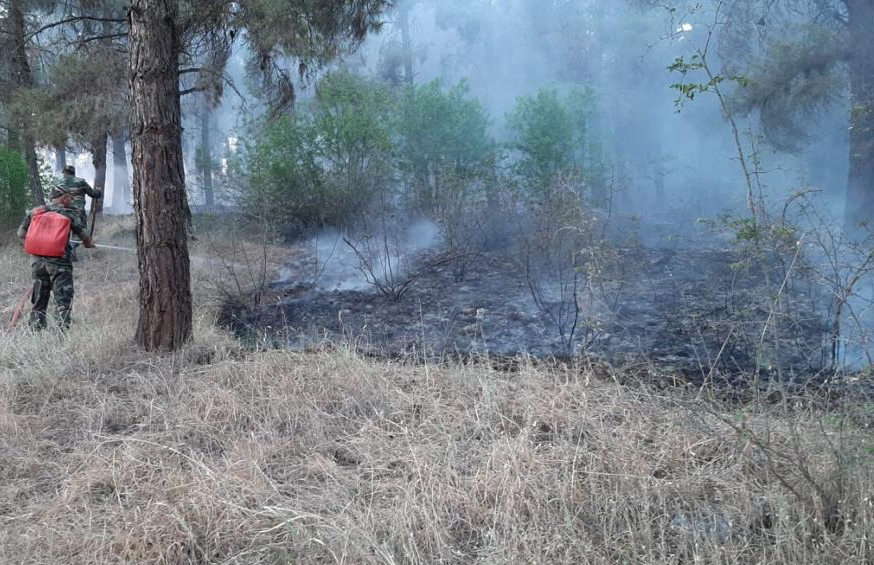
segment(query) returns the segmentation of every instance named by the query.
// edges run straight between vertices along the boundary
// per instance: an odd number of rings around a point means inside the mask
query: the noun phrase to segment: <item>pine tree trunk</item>
[[[61,175],[62,171],[66,164],[66,149],[64,145],[56,145],[54,148],[55,160],[54,173],[57,175]]]
[[[108,134],[103,132],[92,144],[92,162],[95,171],[94,182],[94,188],[98,189],[102,192],[105,190],[107,165],[107,150]],[[93,229],[97,215],[101,213],[103,209],[103,197],[91,200],[90,221],[91,231]]]
[[[186,224],[190,214],[187,203],[181,145],[181,116],[178,80],[179,37],[176,26],[177,4],[175,0],[134,0],[129,11],[131,116],[133,183],[140,278],[139,292],[140,314],[135,339],[140,346],[149,351],[178,349],[192,336],[192,306]]]
[[[607,133],[612,116],[607,107],[607,101],[599,101],[592,115],[589,124],[590,131],[595,132],[593,136],[594,147],[590,149],[590,167],[599,172],[592,188],[592,203],[596,208],[610,209],[612,196],[608,191],[606,175],[602,174],[605,158],[603,149],[611,146],[609,135]],[[591,80],[600,92],[606,92],[607,84],[604,66],[604,47],[608,37],[605,22],[606,16],[604,3],[598,2],[592,7],[592,17],[594,25],[594,39],[589,59]]]
[[[27,164],[29,176],[31,197],[34,203],[39,204],[45,204],[45,199],[40,174],[39,163],[34,142],[32,137],[28,132],[21,136],[25,160]]]
[[[413,72],[413,61],[412,46],[410,32],[409,16],[411,0],[406,0],[399,8],[398,15],[402,38],[403,61],[404,69],[404,82],[408,85],[412,85],[414,81]]]
[[[210,110],[205,99],[203,100],[200,113],[201,123],[200,170],[201,168],[202,182],[206,209],[211,210],[214,206],[214,191],[213,187],[210,124]]]
[[[125,212],[132,203],[131,187],[127,164],[126,143],[124,134],[121,132],[116,132],[112,134],[113,177],[113,208],[119,212]]]
[[[850,115],[850,144],[849,167],[845,220],[849,231],[856,231],[862,222],[866,222],[874,229],[874,2],[870,0],[848,0],[848,5],[851,48],[850,71],[851,104]]]
[[[30,65],[27,58],[24,19],[24,15],[20,0],[10,0],[8,15],[10,20],[13,45],[13,52],[11,56],[11,62],[14,84],[19,87],[26,88],[32,86],[33,82]],[[41,182],[39,167],[34,141],[29,129],[29,124],[22,123],[17,125],[21,130],[10,132],[10,145],[22,151],[28,168],[31,196],[34,204],[45,204],[45,199]]]

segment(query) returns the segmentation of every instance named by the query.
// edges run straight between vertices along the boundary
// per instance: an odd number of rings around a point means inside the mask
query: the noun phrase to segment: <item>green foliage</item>
[[[26,209],[29,199],[27,165],[20,154],[5,147],[0,147],[0,227],[5,229],[13,226],[20,220]]]
[[[376,202],[393,203],[398,173],[407,179],[414,205],[421,211],[438,214],[452,203],[469,202],[492,168],[494,144],[487,132],[488,114],[479,102],[470,98],[465,82],[447,90],[438,82],[408,87],[396,94],[383,83],[346,72],[336,72],[325,77],[317,86],[315,98],[300,107],[296,113],[268,124],[257,142],[249,149],[246,163],[252,188],[243,197],[249,211],[266,210],[277,220],[309,226],[326,224],[343,225],[353,221]],[[268,205],[272,201],[287,202],[282,208]]]
[[[306,116],[296,115],[283,116],[263,127],[258,133],[258,141],[246,151],[246,164],[249,188],[243,195],[242,202],[245,210],[250,216],[266,221],[288,222],[295,221],[305,224],[315,224],[327,221],[325,216],[331,208],[323,193],[322,175],[313,148],[313,126]]]
[[[214,10],[208,10],[216,19],[213,25],[228,30],[232,37],[236,30],[246,29],[245,38],[251,55],[248,64],[250,78],[259,78],[260,86],[256,91],[260,97],[267,99],[274,113],[291,107],[295,97],[291,76],[275,59],[282,55],[298,62],[298,73],[302,76],[312,76],[312,72],[360,43],[369,31],[378,31],[383,21],[383,13],[393,5],[387,0],[247,0],[243,2],[224,3],[204,2]]]
[[[489,114],[478,100],[471,98],[465,81],[448,88],[438,81],[393,90],[384,83],[346,72],[335,72],[320,80],[314,98],[299,106],[294,114],[261,124],[263,131],[254,130],[244,161],[249,187],[242,195],[245,208],[255,216],[300,226],[347,225],[366,218],[376,205],[391,207],[403,203],[442,222],[450,239],[467,239],[477,222],[465,223],[458,218],[470,218],[497,194],[496,145],[489,133]],[[589,90],[575,89],[559,94],[555,89],[543,89],[534,97],[521,99],[509,118],[514,134],[515,163],[513,170],[532,196],[571,189],[578,197],[602,183],[603,167],[596,145],[589,142],[590,118],[595,99]]]
[[[451,202],[465,201],[474,197],[474,189],[493,161],[494,143],[488,133],[489,115],[478,100],[469,97],[469,86],[463,81],[448,90],[437,80],[426,84],[408,86],[401,95],[394,121],[397,137],[399,167],[408,180],[412,191],[411,196],[416,207],[427,212],[439,211]]]
[[[378,193],[388,190],[391,184],[391,162],[393,150],[390,122],[391,94],[385,85],[376,81],[348,73],[342,72],[329,75],[319,83],[313,111],[314,147],[316,155],[324,170],[324,189],[336,210],[332,223],[343,223],[365,209]]]
[[[785,217],[771,220],[766,217],[764,221],[749,217],[734,216],[729,214],[723,214],[713,224],[714,230],[730,235],[733,239],[733,250],[738,253],[739,261],[732,263],[730,268],[737,271],[746,269],[755,264],[769,263],[784,264],[795,255],[800,235],[799,228]]]
[[[519,98],[515,107],[508,115],[508,122],[512,135],[511,147],[518,155],[514,170],[531,194],[541,194],[549,191],[559,177],[564,179],[573,178],[587,185],[601,166],[589,138],[589,125],[594,107],[594,95],[589,89],[573,89],[562,95],[555,88],[541,88],[535,96]]]
[[[667,69],[671,72],[679,73],[684,78],[682,82],[671,84],[670,88],[678,91],[680,95],[675,101],[675,105],[680,107],[685,100],[693,101],[698,94],[714,91],[725,81],[731,81],[745,88],[748,84],[747,78],[739,75],[726,76],[718,75],[711,75],[705,62],[701,55],[696,53],[692,55],[688,61],[683,57],[677,57]],[[708,80],[704,82],[686,82],[687,75],[697,71],[705,71]]]
[[[840,101],[847,84],[845,62],[848,50],[845,36],[838,31],[818,26],[802,26],[791,35],[792,40],[776,40],[767,45],[764,54],[747,71],[749,78],[747,87],[736,94],[734,103],[741,111],[758,111],[763,130],[769,142],[777,149],[797,152],[810,138],[810,125],[815,123],[819,112]]]
[[[273,221],[298,224],[304,227],[346,224],[365,211],[378,192],[390,186],[392,149],[388,115],[390,100],[388,90],[380,84],[345,72],[327,76],[318,86],[316,98],[306,108],[268,123],[257,135],[259,140],[248,149],[245,166],[248,171],[250,188],[243,196],[243,203],[249,213]]]
[[[104,133],[124,127],[128,118],[127,82],[117,80],[127,72],[127,58],[123,54],[106,46],[59,56],[49,70],[49,87],[38,87],[18,88],[10,95],[7,110],[15,122],[27,124],[30,132],[38,142],[50,145],[61,145],[71,138],[87,147]]]

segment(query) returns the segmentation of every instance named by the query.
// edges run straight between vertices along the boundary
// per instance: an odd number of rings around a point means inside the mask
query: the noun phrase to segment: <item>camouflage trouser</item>
[[[70,238],[71,238],[70,247],[71,256],[70,257],[72,261],[78,261],[76,254],[77,249],[80,244],[78,241],[72,241],[73,235],[71,231]],[[81,225],[87,227],[87,215],[83,208],[79,214]]]
[[[32,299],[33,307],[30,318],[30,327],[40,330],[47,326],[46,311],[51,293],[54,293],[58,323],[62,329],[68,328],[71,321],[71,313],[74,294],[73,271],[71,266],[59,266],[37,258],[32,265],[33,286]]]

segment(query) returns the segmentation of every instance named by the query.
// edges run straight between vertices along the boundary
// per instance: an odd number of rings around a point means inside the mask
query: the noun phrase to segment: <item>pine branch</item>
[[[81,21],[94,21],[103,22],[126,23],[127,19],[113,18],[109,18],[94,16],[75,16],[47,24],[28,34],[27,33],[26,39],[30,39],[49,29],[60,26]]]
[[[191,88],[185,89],[180,91],[179,94],[181,96],[198,92],[201,92],[207,90],[205,87],[193,87]]]

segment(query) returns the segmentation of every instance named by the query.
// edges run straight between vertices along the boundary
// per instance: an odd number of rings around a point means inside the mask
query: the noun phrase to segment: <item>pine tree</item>
[[[180,58],[186,46],[206,45],[205,52],[226,53],[220,46],[232,44],[242,29],[253,56],[253,67],[261,74],[265,88],[273,93],[274,112],[279,112],[293,102],[293,88],[289,73],[278,64],[277,54],[297,58],[299,72],[304,74],[363,39],[368,31],[377,27],[380,14],[389,4],[384,0],[328,0],[316,3],[304,0],[249,0],[226,4],[203,1],[186,3],[184,12],[178,0],[135,0],[129,9],[130,57],[131,132],[133,151],[133,181],[140,275],[140,315],[136,336],[137,344],[148,350],[175,350],[191,337],[192,309],[186,227],[190,216],[186,195],[182,160],[180,95],[186,92],[204,91],[208,86],[200,85],[180,91]],[[210,73],[216,75],[224,69],[214,61]]]

